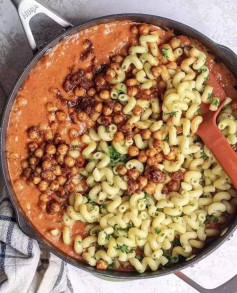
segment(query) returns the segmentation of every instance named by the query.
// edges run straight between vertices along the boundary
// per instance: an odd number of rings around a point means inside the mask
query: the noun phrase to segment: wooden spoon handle
[[[216,159],[225,171],[228,176],[231,180],[236,189],[237,187],[237,155],[231,147],[226,139],[218,128],[217,126],[211,128],[210,131],[203,133],[200,135],[202,139],[207,146],[210,150]]]

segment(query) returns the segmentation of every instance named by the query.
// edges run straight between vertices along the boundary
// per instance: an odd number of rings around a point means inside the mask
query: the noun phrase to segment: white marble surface
[[[237,53],[237,0],[231,0],[145,0],[74,0],[41,0],[41,4],[46,4],[51,7],[67,19],[74,24],[79,23],[92,18],[108,14],[131,12],[149,13],[174,19],[189,25],[202,32],[217,42],[227,46]],[[9,0],[0,0],[0,84],[8,94],[16,78],[32,56],[17,15]],[[128,282],[110,282],[99,279],[85,272],[73,268],[73,272],[75,285],[80,293],[100,293],[121,292],[126,293],[130,292],[143,293],[161,293],[165,292],[170,293],[174,292],[191,293],[196,291],[183,282],[174,275],[169,275],[164,277],[153,279]],[[233,237],[208,257],[198,263],[195,267],[184,270],[184,273],[191,277],[201,285],[207,288],[213,288],[225,282],[237,273],[237,231]],[[37,17],[33,21],[32,26],[37,38],[38,43],[42,42],[45,38],[57,31],[58,27],[46,18]],[[0,108],[3,102],[3,96],[0,90]]]

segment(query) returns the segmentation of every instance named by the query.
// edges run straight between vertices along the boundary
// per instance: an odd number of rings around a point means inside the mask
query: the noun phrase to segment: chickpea
[[[145,163],[147,160],[147,156],[145,152],[146,151],[140,151],[139,155],[138,156],[138,160],[143,163]]]
[[[114,136],[114,140],[115,142],[119,142],[124,140],[124,136],[122,132],[118,131],[120,132],[116,132]]]
[[[140,35],[148,35],[149,33],[149,26],[145,24],[143,24],[139,26],[138,30]]]
[[[56,191],[59,189],[59,185],[60,186],[58,181],[57,180],[53,180],[50,184],[49,188],[51,189],[49,190]]]
[[[138,27],[135,25],[130,28],[132,29],[130,29],[133,34],[138,34]]]
[[[67,189],[71,194],[75,189],[75,184],[72,182],[71,182],[67,185]]]
[[[42,192],[47,190],[48,186],[48,185],[47,181],[43,180],[42,179],[38,185],[38,189]]]
[[[134,179],[132,180],[136,180],[139,176],[140,174],[139,170],[135,169],[128,170],[128,174],[127,172],[129,178]]]
[[[170,192],[177,191],[179,190],[179,183],[176,181],[172,181],[171,179],[171,181],[167,183],[167,187]]]
[[[49,112],[53,112],[57,111],[57,107],[50,102],[46,104],[46,110]]]
[[[50,196],[46,193],[44,193],[40,195],[40,199],[41,201],[46,203],[50,200]]]
[[[122,56],[118,55],[116,55],[114,59],[114,62],[119,63],[121,63],[122,62],[124,58]]]
[[[137,105],[133,108],[133,110],[132,111],[135,116],[141,116],[144,112],[144,110],[141,106]]]
[[[115,103],[114,108],[114,112],[117,113],[122,111],[122,105],[119,103]]]
[[[131,88],[131,86],[127,88],[129,89],[127,91],[129,96],[133,97],[137,95],[138,91],[138,89],[137,88],[132,86]]]
[[[115,114],[113,117],[114,123],[118,124],[124,121],[124,116],[121,114]]]
[[[164,146],[164,142],[161,140],[157,140],[155,139],[153,143],[154,148],[158,151],[156,152],[158,152],[162,151]]]
[[[58,123],[56,122],[52,122],[50,126],[51,130],[52,131],[56,131],[58,127]]]
[[[106,81],[105,80],[102,76],[98,76],[98,78],[97,76],[95,80],[96,84],[97,85],[104,85]]]
[[[78,136],[78,131],[75,129],[73,128],[69,130],[69,137],[72,139]]]
[[[110,98],[110,92],[107,90],[102,90],[99,94],[100,99],[105,100],[111,99]]]
[[[46,161],[45,159],[42,163],[42,166],[43,170],[51,169],[52,165],[51,161],[46,159]]]
[[[108,263],[105,261],[101,259],[99,260],[98,260],[96,264],[96,268],[100,270],[106,270],[108,267]]]
[[[40,167],[36,167],[35,170],[36,173],[39,174],[42,172],[42,168]]]
[[[30,139],[38,139],[39,137],[39,128],[34,126],[32,128],[31,126],[28,130],[28,135]]]
[[[138,147],[134,146],[129,146],[128,150],[128,154],[133,157],[136,156],[140,155],[139,154],[139,151]]]
[[[29,165],[33,166],[36,165],[37,161],[37,158],[35,157],[30,157],[29,160]]]
[[[161,140],[165,138],[166,134],[167,133],[161,130],[157,130],[159,131],[155,131],[153,134],[153,137],[158,140]]]
[[[65,112],[61,111],[57,111],[56,113],[56,117],[58,121],[63,122],[66,120],[67,116]]]
[[[50,213],[55,214],[60,212],[61,211],[61,207],[60,204],[56,203],[52,203],[50,206]]]
[[[106,105],[104,106],[103,107],[103,114],[106,115],[111,115],[113,111],[114,110],[110,108],[110,107]]]
[[[57,133],[56,133],[54,137],[54,138],[53,142],[54,140],[54,144],[58,144],[61,143],[62,140],[60,135]]]
[[[114,70],[110,68],[108,68],[106,72],[106,75],[112,78],[113,78],[117,75],[116,74],[115,70]]]
[[[144,176],[139,176],[137,180],[140,186],[141,188],[142,186],[142,190],[147,184],[148,182],[148,179]]]
[[[146,152],[146,155],[149,157],[154,157],[157,153],[156,149],[152,148],[150,150],[149,148]]]
[[[141,137],[144,139],[148,140],[151,136],[151,131],[148,129],[145,129],[141,130]]]
[[[85,121],[86,126],[88,129],[92,128],[95,124],[94,120],[93,122],[89,117],[87,121]]]
[[[159,163],[163,161],[164,159],[164,157],[162,153],[158,153],[155,157],[157,161],[157,163]]]
[[[47,204],[45,202],[41,201],[39,204],[40,209],[44,212],[46,212]]]
[[[64,155],[58,155],[56,159],[57,163],[62,164],[64,163],[64,159],[65,159]]]
[[[129,87],[138,85],[138,82],[136,78],[131,78],[126,80],[126,85]]]
[[[29,179],[31,175],[32,170],[30,170],[32,169],[28,167],[24,169],[23,174],[26,178],[27,179]]]
[[[82,157],[77,158],[77,164],[78,168],[82,168],[86,163],[86,159],[85,158],[81,156]]]
[[[82,87],[77,87],[74,89],[74,93],[77,97],[81,97],[85,96],[86,92],[86,90]]]
[[[127,174],[127,167],[126,169],[125,165],[118,165],[117,170],[118,174],[122,175],[122,176]]]
[[[155,77],[159,77],[162,71],[162,69],[158,66],[154,66],[156,67],[152,67],[151,70],[151,71],[154,76]]]
[[[169,154],[165,155],[165,157],[166,159],[171,161],[174,160],[175,160],[176,155],[174,151],[171,150]]]
[[[52,140],[53,138],[53,132],[50,130],[46,130],[44,134],[46,140]]]
[[[74,165],[71,169],[71,174],[73,175],[77,175],[79,172],[78,168],[75,166]]]
[[[157,159],[156,161],[156,157],[149,157],[147,160],[147,165],[150,166],[154,166],[158,164]]]
[[[41,174],[41,177],[49,181],[51,181],[55,179],[55,176],[52,171],[47,170],[45,172],[44,170]]]
[[[52,155],[56,153],[56,147],[54,145],[50,144],[49,143],[46,147],[46,149],[45,149],[47,154]]]
[[[61,175],[59,176],[57,176],[57,180],[60,185],[64,185],[66,181],[66,178]]]
[[[94,88],[90,88],[87,92],[88,96],[92,97],[93,96],[95,95],[96,91]]]
[[[100,102],[99,102],[95,105],[94,110],[96,113],[101,113],[103,108],[103,104]]]
[[[28,146],[29,150],[32,151],[33,151],[38,148],[38,143],[34,141],[34,142],[29,143]]]
[[[78,120],[84,122],[88,119],[88,115],[84,112],[79,112],[77,115]]]
[[[93,122],[97,121],[100,116],[100,114],[98,113],[93,113],[93,115],[92,113],[90,117]]]
[[[32,182],[36,185],[39,184],[39,183],[41,180],[40,176],[35,176],[32,178]]]
[[[152,182],[150,182],[144,187],[144,191],[146,192],[150,195],[154,194],[154,193],[156,189],[156,184]]]
[[[73,157],[67,156],[66,156],[64,161],[67,166],[70,167],[74,166],[75,164],[75,159],[71,158]]]
[[[53,171],[54,175],[59,176],[57,175],[61,175],[62,171],[61,173],[61,167],[59,165],[55,166],[55,169]]]
[[[21,164],[22,169],[24,169],[28,167],[29,165],[27,160],[23,160]]]
[[[34,154],[37,158],[41,158],[43,155],[43,150],[41,148],[37,148],[34,153]]]
[[[58,153],[62,155],[66,155],[67,152],[69,148],[66,144],[60,144],[57,148]]]

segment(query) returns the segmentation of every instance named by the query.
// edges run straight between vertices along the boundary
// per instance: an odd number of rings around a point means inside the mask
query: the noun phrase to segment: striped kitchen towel
[[[77,292],[72,286],[70,280],[70,266],[60,259],[40,246],[37,241],[32,239],[27,236],[19,229],[11,203],[5,191],[3,194],[0,198],[0,292],[7,293],[37,293],[42,293]]]

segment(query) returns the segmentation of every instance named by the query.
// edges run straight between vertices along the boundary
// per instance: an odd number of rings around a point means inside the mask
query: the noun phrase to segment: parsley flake
[[[168,56],[168,50],[170,49],[166,48],[163,48],[162,51],[162,56],[165,58],[169,57]]]
[[[219,100],[216,98],[212,100],[211,103],[213,105],[218,107],[219,105]]]

